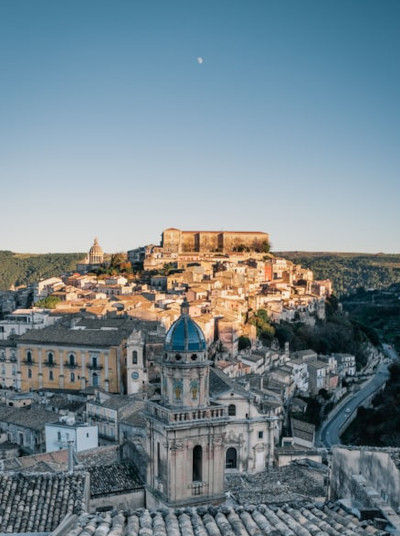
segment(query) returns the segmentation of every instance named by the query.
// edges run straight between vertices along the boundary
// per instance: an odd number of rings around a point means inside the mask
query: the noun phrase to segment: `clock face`
[[[139,378],[139,373],[135,371],[136,372],[132,372],[131,376],[133,380],[138,380]]]

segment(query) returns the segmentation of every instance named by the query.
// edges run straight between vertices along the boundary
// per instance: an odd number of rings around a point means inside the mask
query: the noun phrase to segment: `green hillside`
[[[296,263],[313,270],[316,279],[323,279],[328,278],[332,280],[335,294],[339,296],[351,292],[361,287],[368,289],[379,289],[387,287],[394,283],[400,283],[400,254],[372,254],[352,253],[318,252],[303,252],[292,251],[288,252],[275,252],[275,255],[284,257]]]
[[[2,250],[0,253],[0,290],[5,290],[9,289],[11,285],[23,285],[31,283],[43,278],[58,276],[63,273],[74,270],[77,262],[85,257],[85,253],[66,253],[30,254],[20,254]]]

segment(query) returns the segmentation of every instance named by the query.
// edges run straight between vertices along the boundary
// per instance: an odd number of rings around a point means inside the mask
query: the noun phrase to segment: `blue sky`
[[[399,98],[400,64],[400,3],[396,0],[168,0],[0,0],[0,200],[1,212],[0,249],[37,252],[86,250],[96,235],[106,251],[124,250],[159,240],[161,229],[171,226],[189,229],[263,230],[270,233],[274,249],[399,252],[400,206],[400,119]]]

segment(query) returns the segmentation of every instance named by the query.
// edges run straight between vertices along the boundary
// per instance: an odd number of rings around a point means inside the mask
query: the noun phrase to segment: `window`
[[[74,366],[75,364],[75,358],[74,354],[70,354],[69,357],[69,364],[70,366]]]
[[[32,378],[32,370],[30,369],[28,369],[28,377],[29,379]]]
[[[193,361],[197,360],[197,356],[198,358],[197,354],[192,354],[191,357],[192,362]]]
[[[75,381],[75,373],[71,372],[70,377],[70,381],[73,382]]]
[[[229,469],[236,469],[237,467],[237,452],[235,448],[231,447],[227,449],[226,454],[226,468]]]
[[[50,370],[49,373],[49,380],[52,381],[54,380],[54,374],[52,370]]]
[[[133,351],[132,352],[132,364],[137,364],[138,362],[138,354],[136,350],[135,350]]]
[[[99,385],[99,381],[97,373],[93,373],[92,378],[92,386],[96,386],[95,387]]]
[[[175,360],[178,361],[180,361],[182,357],[180,354],[176,354],[175,356]]]
[[[26,355],[26,359],[28,363],[32,363],[32,355],[31,351],[27,351]]]
[[[54,363],[53,353],[51,352],[49,352],[48,355],[48,364],[51,365]]]
[[[94,356],[93,358],[92,356],[92,366],[93,368],[97,368],[98,363],[97,359],[98,358]]]
[[[161,443],[157,442],[157,478],[160,478],[161,472],[161,463],[160,448],[160,444]]]
[[[202,480],[202,448],[200,445],[196,445],[193,450],[193,481],[196,482],[201,482]]]
[[[258,438],[261,439],[263,438],[263,431],[259,431],[258,434]]]
[[[57,437],[58,441],[61,441],[61,433],[59,430],[57,433]]]
[[[86,436],[88,439],[89,437],[89,433],[87,431]]]
[[[236,416],[236,406],[234,404],[230,404],[228,407],[228,415],[231,416]]]

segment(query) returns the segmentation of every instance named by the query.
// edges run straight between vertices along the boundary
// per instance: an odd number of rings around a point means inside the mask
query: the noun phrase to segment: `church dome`
[[[189,305],[186,300],[182,303],[181,310],[181,316],[173,323],[166,336],[165,345],[165,350],[168,352],[201,352],[206,350],[206,343],[204,335],[201,329],[191,318],[189,314]]]
[[[103,262],[104,254],[102,249],[98,242],[98,238],[95,238],[92,246],[89,251],[89,262],[92,264],[101,263]]]
[[[96,237],[92,246],[89,251],[89,253],[90,255],[101,256],[103,255],[103,251],[101,247],[98,242],[98,240]]]

